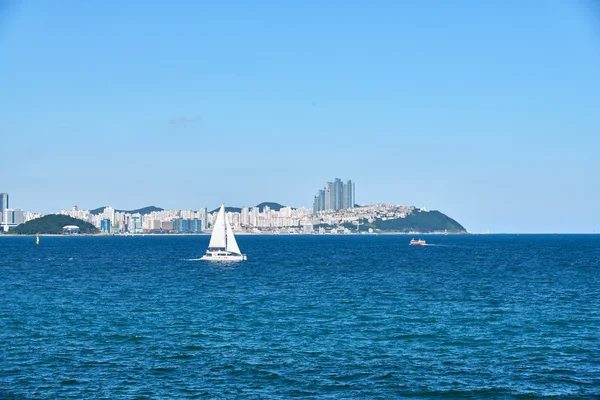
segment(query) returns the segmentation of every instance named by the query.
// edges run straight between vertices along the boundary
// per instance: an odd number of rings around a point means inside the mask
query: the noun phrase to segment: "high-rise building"
[[[143,231],[143,223],[141,214],[137,213],[130,216],[128,226],[128,231],[131,233],[142,233]]]
[[[190,220],[189,221],[189,232],[197,233],[202,232],[202,220],[198,219],[192,219]]]
[[[325,210],[335,210],[353,208],[355,200],[355,187],[353,182],[349,180],[344,184],[340,178],[335,178],[334,182],[328,182],[324,188],[324,189],[318,191],[313,200],[313,213]]]
[[[325,208],[325,189],[320,189],[315,197],[315,198],[313,206],[313,213],[324,210]]]
[[[323,210],[329,210],[333,209],[332,196],[333,188],[333,184],[332,182],[328,182],[324,189],[324,206]]]
[[[241,224],[242,226],[246,226],[250,225],[250,217],[249,208],[247,207],[243,207],[241,210]]]
[[[196,212],[192,210],[179,210],[179,216],[184,219],[192,219],[196,216]]]
[[[343,209],[354,208],[355,202],[355,194],[354,183],[350,180],[349,180],[344,184],[343,189],[343,202],[342,207]]]
[[[6,193],[0,193],[0,210],[3,211],[4,211],[9,208],[9,201],[8,194]]]
[[[252,226],[258,226],[258,221],[260,212],[259,211],[258,207],[252,207],[250,210],[250,222]]]
[[[9,208],[9,203],[8,194],[6,193],[0,193],[0,223],[3,219],[5,211]]]
[[[23,210],[19,209],[5,209],[3,215],[3,225],[14,226],[21,224],[25,222],[24,214]]]
[[[111,224],[115,224],[117,220],[116,215],[115,209],[111,207],[105,207],[105,208],[102,214],[107,218],[111,220]]]
[[[348,204],[348,192],[349,186],[346,184],[344,184],[343,187],[342,204],[342,208],[346,209]]]
[[[100,230],[104,232],[110,233],[111,231],[111,223],[110,219],[102,219],[100,222]]]
[[[205,208],[200,208],[200,209],[197,214],[198,214],[198,218],[201,222],[201,226],[202,228],[207,226],[208,218],[207,213],[207,209]]]
[[[189,219],[178,218],[173,220],[173,230],[179,232],[189,232]]]
[[[335,210],[342,209],[343,191],[343,184],[340,178],[335,178],[333,185],[332,203],[333,207],[331,207]]]

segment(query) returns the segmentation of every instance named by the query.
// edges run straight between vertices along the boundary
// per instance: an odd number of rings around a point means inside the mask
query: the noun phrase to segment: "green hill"
[[[52,214],[32,220],[9,229],[9,233],[20,234],[62,234],[63,227],[69,225],[74,225],[80,227],[80,233],[84,233],[89,234],[98,233],[98,229],[88,222],[65,215]]]
[[[412,232],[426,232],[447,231],[450,233],[466,233],[467,231],[462,225],[446,215],[438,211],[417,211],[410,214],[403,218],[383,220],[379,220],[375,221],[375,226],[383,231]]]
[[[265,206],[268,206],[271,210],[278,211],[279,211],[286,206],[284,206],[275,202],[263,202],[255,206],[259,208],[259,212],[263,212]]]
[[[360,231],[366,231],[370,228],[376,231],[389,232],[401,232],[405,233],[414,232],[430,233],[432,232],[467,233],[466,229],[455,220],[440,212],[435,211],[416,211],[408,215],[404,218],[390,219],[386,220],[378,219],[370,223],[366,220],[361,220]],[[343,226],[353,231],[357,230],[356,224],[346,223]],[[323,226],[327,229],[331,229],[331,227]]]
[[[411,232],[427,232],[446,231],[450,233],[467,233],[466,229],[455,220],[436,210],[431,211],[416,211],[403,218],[383,220],[380,219],[373,222],[373,227],[382,231]]]
[[[150,214],[152,212],[159,211],[163,211],[163,209],[159,207],[153,206],[148,206],[146,207],[145,207],[133,210],[119,210],[115,209],[116,212],[127,213],[133,214],[138,213],[142,215]],[[90,214],[97,215],[103,212],[107,206],[103,206],[93,210],[90,210]]]

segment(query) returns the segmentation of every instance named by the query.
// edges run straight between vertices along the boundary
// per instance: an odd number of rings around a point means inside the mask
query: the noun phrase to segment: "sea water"
[[[249,261],[231,264],[212,264],[197,260],[206,250],[209,236],[79,237],[42,237],[37,247],[34,237],[0,237],[0,398],[29,399],[83,398],[323,398],[385,399],[407,397],[483,398],[600,397],[600,235],[454,235],[425,237],[430,246],[411,247],[405,235],[239,236],[238,241]]]

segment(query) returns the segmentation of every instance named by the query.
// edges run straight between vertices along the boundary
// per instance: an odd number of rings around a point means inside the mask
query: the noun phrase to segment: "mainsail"
[[[224,205],[222,205],[218,214],[215,222],[213,227],[213,231],[211,236],[209,244],[209,248],[226,248],[226,232],[225,221],[226,219],[225,214]],[[236,246],[237,249],[237,243]]]

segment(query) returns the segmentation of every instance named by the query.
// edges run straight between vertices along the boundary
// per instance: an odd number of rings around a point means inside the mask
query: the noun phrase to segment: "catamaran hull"
[[[239,255],[231,254],[226,255],[218,254],[208,254],[201,257],[201,260],[207,261],[218,262],[232,262],[243,261],[247,259],[247,256],[244,254]]]

